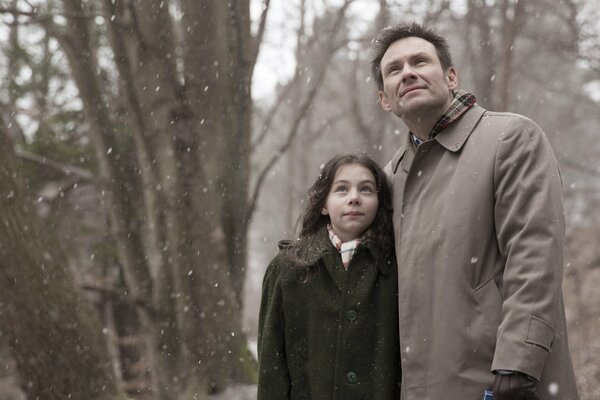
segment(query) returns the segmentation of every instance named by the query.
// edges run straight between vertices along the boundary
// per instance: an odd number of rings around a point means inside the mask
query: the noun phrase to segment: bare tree
[[[9,339],[11,353],[16,361],[24,391],[29,397],[43,400],[73,398],[108,400],[125,399],[124,395],[116,385],[101,328],[98,318],[75,284],[65,256],[56,242],[54,237],[38,216],[36,208],[28,193],[2,119],[0,119],[0,197],[0,335]]]
[[[248,209],[249,145],[251,113],[251,80],[269,4],[267,0],[256,36],[250,33],[249,1],[209,2],[182,1],[174,4],[181,10],[180,16],[173,15],[168,1],[126,2],[102,1],[91,4],[76,0],[63,0],[60,12],[69,22],[60,26],[53,22],[52,8],[38,8],[23,12],[27,6],[5,10],[40,25],[59,42],[68,60],[72,78],[78,89],[97,167],[96,179],[109,220],[110,231],[129,304],[135,304],[135,315],[142,336],[151,397],[162,399],[190,398],[223,389],[231,380],[252,381],[255,368],[242,332],[240,295],[244,274]],[[114,87],[103,75],[97,54],[102,43],[108,43],[112,53],[118,81]],[[94,23],[97,16],[104,16],[106,31],[98,30]],[[233,160],[223,168],[222,160]]]

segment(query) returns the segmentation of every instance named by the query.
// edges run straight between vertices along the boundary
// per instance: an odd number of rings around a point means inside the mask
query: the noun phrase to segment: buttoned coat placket
[[[271,262],[265,275],[259,322],[259,400],[319,400],[323,399],[342,400],[396,400],[399,396],[399,372],[397,279],[394,264],[379,260],[369,245],[360,244],[345,272],[340,256],[323,230],[315,250],[317,254],[312,264],[313,270],[307,278],[306,270],[289,264],[283,251]]]

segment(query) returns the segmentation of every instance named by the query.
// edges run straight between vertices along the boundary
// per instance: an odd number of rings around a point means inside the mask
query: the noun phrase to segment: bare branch
[[[263,40],[266,24],[267,17],[270,3],[270,0],[263,0],[263,10],[260,17],[259,21],[259,25],[257,33],[254,39],[254,47],[252,55],[250,61],[250,65],[255,65],[260,49]]]
[[[559,157],[559,164],[570,169],[595,177],[600,177],[600,171],[596,169],[585,166],[578,163],[567,158]]]
[[[326,55],[316,78],[301,106],[289,129],[285,143],[279,148],[267,162],[259,174],[253,191],[249,201],[248,211],[245,217],[244,224],[249,224],[257,204],[261,188],[268,173],[290,147],[298,133],[300,124],[304,119],[310,108],[320,88],[325,76],[327,68],[335,51],[331,50],[336,48],[335,37],[341,26],[345,16],[345,12],[353,0],[346,0],[342,6],[338,9],[335,21],[331,30],[327,38]]]
[[[267,112],[266,120],[263,124],[262,131],[251,146],[251,151],[254,151],[261,144],[268,134],[272,123],[279,109],[285,102],[285,101],[292,92],[297,85],[301,77],[301,75],[296,74],[291,82],[286,85],[278,97],[270,108]]]
[[[73,175],[88,181],[97,181],[96,176],[91,171],[75,166],[52,160],[46,157],[26,151],[17,146],[15,149],[15,154],[21,158],[51,168],[60,172],[67,176],[71,176]]]
[[[358,129],[358,133],[365,139],[371,135],[371,129],[365,122],[361,111],[362,107],[359,103],[359,96],[356,90],[354,90],[350,99],[350,103],[349,107],[351,111],[350,112],[351,117]],[[357,83],[358,77],[357,77],[359,68],[358,67],[358,63],[362,61],[358,56],[354,62],[353,75],[353,79],[355,87]]]
[[[299,63],[296,63],[295,70],[292,81],[286,84],[273,104],[266,114],[266,118],[263,124],[261,133],[251,145],[251,151],[254,151],[264,140],[270,132],[270,127],[280,108],[288,97],[295,89],[303,76],[299,68]],[[304,19],[306,13],[304,0],[301,0],[300,9],[300,23],[296,35],[297,39],[295,55],[297,60],[301,59],[303,53],[316,44],[318,38],[315,36],[310,37],[308,43],[303,44],[303,40],[305,33],[305,23]],[[353,40],[345,39],[333,44],[328,49],[328,53],[334,53],[346,46]],[[367,43],[371,39],[365,39]]]
[[[435,25],[440,19],[443,13],[450,9],[450,3],[448,0],[444,0],[439,4],[439,8],[435,9],[432,3],[427,9],[427,13],[423,22],[428,25]]]
[[[29,11],[20,10],[16,8],[6,7],[0,7],[0,13],[8,14],[12,14],[14,16],[24,16],[32,18],[29,22],[40,23],[51,21],[55,17],[60,16],[69,19],[93,19],[99,16],[106,18],[110,18],[109,14],[97,12],[98,13],[85,13],[63,12],[57,13],[47,12],[41,13],[37,12],[35,8]]]
[[[314,143],[323,133],[323,129],[324,130],[332,125],[334,125],[341,121],[345,119],[346,115],[343,111],[339,113],[334,115],[325,120],[316,128],[306,133],[306,135],[309,139],[310,143]]]
[[[580,28],[579,24],[577,20],[577,16],[579,11],[577,4],[572,0],[567,0],[565,1],[568,11],[568,15],[564,19],[568,26],[572,34],[573,42],[576,42],[580,36]]]
[[[102,285],[103,284],[98,285],[84,284],[81,289],[91,292],[95,292],[111,297],[113,300],[125,303],[134,306],[138,306],[143,308],[150,312],[151,316],[155,314],[155,310],[154,307],[143,299],[139,298],[133,298],[124,294],[122,289],[118,290],[114,286],[106,284]]]
[[[269,129],[280,107],[284,102],[296,86],[301,77],[301,72],[299,69],[299,64],[297,61],[296,63],[292,81],[284,86],[283,90],[273,104],[267,114],[266,120],[263,124],[262,131],[261,133],[251,146],[251,151],[253,151],[259,146],[269,133]],[[303,43],[305,35],[305,17],[306,13],[305,0],[300,0],[299,9],[300,17],[299,21],[300,21],[296,34],[296,47],[295,54],[296,60],[300,60],[303,49],[304,48]]]

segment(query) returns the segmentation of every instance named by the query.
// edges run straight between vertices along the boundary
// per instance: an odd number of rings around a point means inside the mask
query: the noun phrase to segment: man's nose
[[[417,75],[416,74],[412,67],[408,65],[405,65],[402,70],[402,81],[405,82],[409,80],[415,79]]]

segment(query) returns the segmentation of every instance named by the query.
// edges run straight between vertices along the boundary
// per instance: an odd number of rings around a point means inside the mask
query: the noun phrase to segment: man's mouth
[[[408,93],[409,93],[416,90],[423,89],[423,87],[419,86],[414,86],[407,88],[402,91],[400,95],[400,97],[402,97]]]

